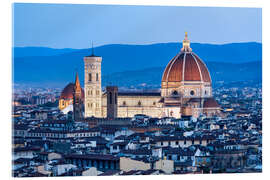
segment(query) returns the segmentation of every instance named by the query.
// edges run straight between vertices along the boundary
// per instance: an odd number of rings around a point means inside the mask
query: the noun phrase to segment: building
[[[180,51],[170,60],[165,69],[161,81],[161,88],[160,92],[120,92],[116,86],[111,86],[106,88],[105,92],[102,92],[101,73],[102,57],[94,55],[93,51],[90,56],[84,57],[84,89],[85,94],[84,99],[85,117],[92,117],[114,119],[118,117],[133,117],[137,114],[143,114],[148,116],[157,118],[168,117],[181,118],[181,116],[189,116],[198,117],[203,114],[209,117],[220,114],[220,107],[212,95],[212,83],[210,74],[204,62],[194,53],[190,47],[190,42],[186,33],[183,42],[183,46]],[[64,104],[64,101],[59,102]]]
[[[83,101],[82,92],[79,80],[78,73],[76,73],[76,77],[73,96],[73,120],[78,121],[84,120],[82,119],[84,118],[83,111],[84,105]]]
[[[84,92],[83,88],[80,87],[79,78],[77,73],[76,76],[75,83],[70,83],[65,87],[61,93],[59,100],[59,104],[58,106],[61,111],[65,114],[66,114],[70,111],[73,111],[74,93],[78,96],[75,98],[80,101],[80,104],[83,104],[84,98]],[[79,89],[81,89],[81,92],[79,92]],[[75,93],[75,89],[77,90],[76,93]],[[78,105],[78,102],[77,103]]]

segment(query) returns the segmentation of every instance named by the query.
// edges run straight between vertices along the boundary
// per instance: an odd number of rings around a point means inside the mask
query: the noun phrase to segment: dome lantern
[[[191,52],[192,50],[190,47],[190,40],[188,38],[187,32],[185,32],[185,37],[182,44],[183,46],[181,49],[182,52]]]

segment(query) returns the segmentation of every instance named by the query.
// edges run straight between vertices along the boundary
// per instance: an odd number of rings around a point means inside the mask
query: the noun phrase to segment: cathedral
[[[220,107],[212,95],[212,83],[210,74],[204,62],[192,50],[190,46],[190,41],[186,33],[183,41],[181,50],[170,60],[165,69],[161,81],[161,88],[159,92],[124,92],[118,91],[118,87],[114,86],[108,86],[104,92],[102,91],[101,76],[102,57],[94,55],[93,53],[89,56],[84,57],[84,92],[82,89],[78,81],[78,76],[77,74],[75,84],[70,84],[65,87],[60,97],[59,104],[60,111],[66,112],[72,109],[71,107],[73,104],[73,110],[78,118],[82,118],[76,110],[82,111],[82,107],[78,106],[78,104],[84,104],[84,118],[93,117],[113,119],[119,117],[132,117],[137,114],[142,114],[157,118],[168,117],[181,118],[181,116],[189,116],[198,117],[202,115],[209,117],[221,114],[220,113]]]

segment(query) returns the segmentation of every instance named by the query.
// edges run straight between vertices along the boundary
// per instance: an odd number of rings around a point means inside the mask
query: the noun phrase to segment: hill
[[[102,71],[104,78],[104,82],[112,82],[114,77],[126,76],[134,79],[140,83],[146,81],[142,77],[139,82],[140,77],[146,76],[151,81],[160,83],[160,79],[163,69],[172,57],[181,49],[181,43],[159,43],[161,44],[141,45],[125,45],[115,44],[96,47],[94,51],[96,55],[102,56]],[[55,84],[62,86],[73,80],[76,69],[78,70],[81,82],[83,82],[83,57],[92,53],[90,49],[83,49],[79,50],[73,49],[57,49],[38,47],[27,47],[25,48],[14,48],[13,69],[15,83]],[[250,76],[261,72],[261,66],[260,62],[262,58],[262,45],[258,43],[249,42],[251,43],[236,43],[220,45],[193,43],[191,45],[194,52],[200,56],[200,58],[206,62],[209,67],[213,80],[232,79],[232,74],[237,78],[244,80],[248,79],[259,78],[256,76]],[[249,62],[256,64],[258,66],[250,66]],[[149,77],[149,72],[156,72]],[[239,71],[243,66],[247,69]],[[126,78],[124,82],[129,81]]]

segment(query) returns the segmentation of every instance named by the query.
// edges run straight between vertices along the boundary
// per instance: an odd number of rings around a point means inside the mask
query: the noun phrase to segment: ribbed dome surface
[[[214,108],[221,107],[219,105],[214,98],[208,98],[204,101],[203,108]]]
[[[207,82],[211,83],[211,78],[208,70],[206,66],[202,61],[195,53],[191,52],[180,52],[171,60],[165,69],[165,70],[162,77],[162,84],[167,83],[173,82],[192,81],[196,81]]]
[[[73,95],[75,84],[73,83],[69,83],[63,90],[61,93],[60,99],[73,99]],[[81,87],[82,98],[84,98],[84,92],[82,88]]]

